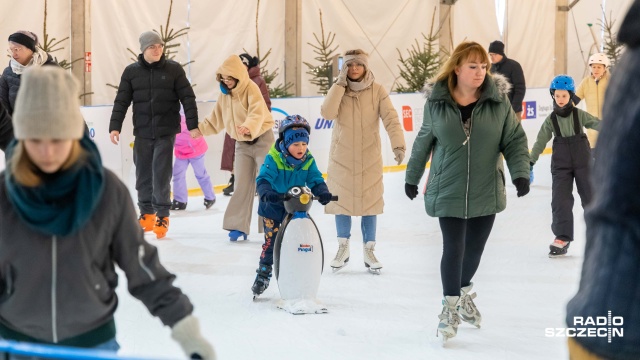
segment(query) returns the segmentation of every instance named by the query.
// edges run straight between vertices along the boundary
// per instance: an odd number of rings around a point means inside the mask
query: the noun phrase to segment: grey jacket
[[[127,276],[129,292],[144,303],[152,315],[159,317],[165,325],[171,326],[192,312],[193,307],[188,298],[171,283],[176,278],[159,264],[157,249],[145,241],[127,187],[111,172],[105,169],[105,184],[103,195],[93,215],[82,229],[67,237],[48,236],[33,230],[20,220],[8,199],[5,185],[4,172],[0,173],[0,257],[0,288],[4,288],[0,297],[0,325],[43,342],[55,343],[84,334],[112,321],[118,302],[115,289],[118,283],[115,265],[119,266]]]

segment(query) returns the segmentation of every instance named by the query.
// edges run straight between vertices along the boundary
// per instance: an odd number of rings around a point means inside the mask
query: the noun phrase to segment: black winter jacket
[[[5,151],[6,148],[11,140],[14,138],[12,121],[11,117],[5,109],[0,101],[0,150]]]
[[[21,75],[14,73],[10,65],[9,64],[4,70],[0,79],[0,101],[10,115],[12,115],[14,111],[14,107],[17,94],[21,81]],[[48,55],[47,61],[42,65],[54,65],[58,66],[57,62],[53,59],[51,55]]]
[[[109,132],[116,130],[120,132],[129,105],[133,102],[133,116],[134,136],[151,139],[180,133],[180,102],[183,106],[186,118],[187,128],[191,130],[198,127],[198,116],[194,92],[181,65],[174,61],[166,59],[164,54],[159,61],[151,64],[145,61],[143,55],[139,54],[137,62],[126,67],[122,75],[117,95],[115,99],[109,127]]]
[[[508,94],[508,97],[511,103],[513,110],[517,113],[523,111],[522,107],[522,103],[525,95],[526,89],[525,79],[521,65],[517,61],[507,58],[505,55],[500,62],[491,65],[491,72],[495,74],[497,73],[503,75],[508,79],[512,86],[512,87]]]

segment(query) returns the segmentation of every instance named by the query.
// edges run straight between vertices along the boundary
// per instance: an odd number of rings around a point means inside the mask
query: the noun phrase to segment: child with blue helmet
[[[558,75],[551,81],[550,92],[553,99],[554,109],[542,125],[530,155],[531,159],[531,168],[535,164],[549,140],[553,137],[551,170],[552,174],[552,210],[553,216],[551,229],[556,237],[550,247],[549,257],[562,256],[566,254],[573,237],[573,186],[574,180],[584,208],[592,199],[592,191],[589,178],[591,155],[591,150],[587,136],[583,131],[583,127],[590,129],[599,130],[601,122],[598,118],[574,106],[572,99],[575,94],[575,87],[573,79],[567,75]]]
[[[299,115],[290,115],[280,122],[279,137],[271,148],[264,161],[257,178],[257,190],[260,198],[258,212],[263,218],[265,242],[262,247],[256,279],[252,287],[253,295],[260,295],[267,289],[271,275],[273,262],[273,248],[279,228],[286,215],[283,199],[283,195],[293,186],[308,186],[314,195],[318,197],[321,204],[325,205],[331,201],[332,195],[329,191],[322,174],[318,169],[314,158],[308,150],[310,127],[306,119]]]

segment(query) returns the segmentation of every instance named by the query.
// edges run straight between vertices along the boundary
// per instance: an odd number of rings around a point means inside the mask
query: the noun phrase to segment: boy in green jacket
[[[573,185],[574,179],[584,208],[590,201],[592,197],[592,191],[589,176],[589,171],[591,156],[591,149],[586,135],[583,131],[583,127],[599,131],[601,121],[597,118],[582,110],[575,107],[571,100],[575,93],[575,87],[573,79],[567,75],[558,75],[551,81],[550,92],[554,102],[554,110],[545,120],[541,127],[531,153],[531,169],[544,149],[549,140],[553,137],[551,170],[552,174],[552,210],[553,216],[551,229],[556,237],[550,246],[549,257],[565,256],[573,238]]]

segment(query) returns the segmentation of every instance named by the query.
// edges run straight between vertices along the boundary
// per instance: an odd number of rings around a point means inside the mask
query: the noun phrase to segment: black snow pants
[[[574,225],[573,208],[574,204],[573,189],[574,179],[584,209],[592,199],[592,189],[589,178],[591,155],[591,149],[586,135],[582,130],[578,118],[577,110],[574,110],[573,116],[575,135],[567,137],[561,136],[559,126],[554,112],[552,116],[552,121],[556,135],[553,141],[551,166],[552,180],[552,230],[556,238],[566,241],[574,241]]]

